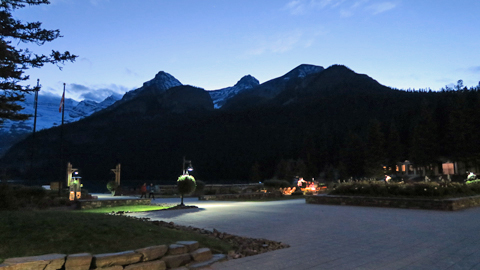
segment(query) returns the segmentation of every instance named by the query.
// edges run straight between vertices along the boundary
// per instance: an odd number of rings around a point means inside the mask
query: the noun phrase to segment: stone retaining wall
[[[0,264],[0,270],[71,270],[88,270],[92,269],[113,270],[145,270],[156,269],[161,270],[182,267],[186,269],[198,269],[215,262],[225,260],[226,256],[222,254],[212,255],[210,249],[206,248],[199,248],[199,243],[195,241],[181,241],[169,246],[163,245],[149,247],[132,251],[94,255],[87,253],[73,254],[69,255],[61,254],[52,254],[30,257],[10,258],[5,260],[3,264]]]
[[[478,206],[480,205],[480,196],[465,197],[446,199],[427,199],[405,198],[385,198],[379,197],[357,196],[326,195],[325,195],[314,195],[310,196],[306,196],[306,203],[315,204],[340,205],[365,206],[388,207],[398,208],[419,209],[440,210],[453,211]]]
[[[82,210],[87,209],[91,209],[105,207],[121,206],[128,205],[150,205],[151,203],[151,199],[146,199],[141,198],[143,199],[121,199],[99,200],[78,200],[77,203],[77,208]]]
[[[245,193],[254,192],[263,189],[263,184],[255,183],[249,184],[206,184],[201,192],[208,193],[214,192],[216,194],[226,194],[231,192],[231,190],[239,191],[241,193]],[[177,185],[155,185],[156,189],[155,196],[170,195],[178,194],[178,190]],[[140,191],[138,187],[125,186],[120,188],[118,192],[115,193],[118,195],[139,195]],[[199,192],[197,189],[194,193],[195,194]],[[147,183],[151,183],[148,180]],[[155,181],[152,182],[155,183]]]
[[[234,194],[230,194],[208,195],[204,195],[199,197],[199,200],[215,200],[224,201],[241,199],[245,200],[254,199],[273,198],[277,198],[283,196],[280,192],[276,192],[266,193],[260,192],[258,193],[250,193]]]

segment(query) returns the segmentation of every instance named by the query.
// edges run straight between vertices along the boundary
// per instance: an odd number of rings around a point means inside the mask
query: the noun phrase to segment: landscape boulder
[[[137,253],[133,251],[126,251],[124,252],[112,253],[102,254],[98,254],[94,256],[93,263],[96,268],[101,268],[110,266],[121,265],[121,266],[136,263],[141,261],[142,255],[141,253]]]
[[[44,255],[27,257],[9,258],[5,260],[3,264],[0,265],[0,269],[5,270],[54,270],[61,269],[65,262],[66,254],[48,254]]]
[[[67,256],[65,264],[65,270],[89,270],[92,262],[93,256],[89,253],[80,253],[78,254],[72,254]]]

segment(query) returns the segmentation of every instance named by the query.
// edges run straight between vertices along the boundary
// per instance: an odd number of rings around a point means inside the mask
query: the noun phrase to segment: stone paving
[[[135,214],[139,217],[148,217],[154,220],[172,221],[178,224],[208,229],[215,229],[237,235],[279,241],[289,244],[290,248],[278,250],[254,256],[214,264],[206,269],[229,269],[233,270],[256,269],[370,269],[480,269],[480,207],[453,212],[438,211],[347,206],[320,205],[306,204],[304,199],[267,202],[225,202],[203,201],[188,198],[184,201],[188,205],[198,205],[197,209],[163,211]],[[178,199],[157,199],[153,202],[178,203]]]

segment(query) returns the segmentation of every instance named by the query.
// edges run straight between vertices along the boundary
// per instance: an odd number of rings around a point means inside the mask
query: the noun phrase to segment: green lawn
[[[153,211],[167,209],[171,207],[172,206],[166,206],[146,205],[129,205],[125,206],[120,206],[110,207],[98,208],[94,209],[80,210],[80,212],[91,213],[108,213],[121,211],[128,212],[126,211],[134,212],[138,212]]]
[[[194,233],[174,230],[157,226],[149,222],[145,222],[122,216],[117,216],[94,213],[89,213],[85,211],[1,211],[0,216],[0,264],[6,258],[41,255],[52,253],[70,254],[87,252],[93,254],[117,252],[131,250],[150,246],[173,243],[177,241],[193,240],[199,242],[201,246],[206,247],[226,253],[235,248],[224,242]]]

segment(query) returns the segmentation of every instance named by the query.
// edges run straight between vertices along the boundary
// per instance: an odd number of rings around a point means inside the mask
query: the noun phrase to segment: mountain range
[[[21,103],[23,108],[22,112],[33,116],[26,121],[14,121],[6,120],[0,128],[0,157],[14,144],[33,132],[34,124],[34,116],[35,111],[34,104],[34,95],[26,95],[25,101]],[[116,94],[108,97],[100,103],[90,100],[84,100],[80,102],[67,98],[65,102],[64,123],[69,123],[77,121],[110,106],[122,97]],[[38,131],[60,125],[62,120],[62,115],[59,111],[60,97],[49,95],[39,95],[37,109],[36,130]]]
[[[242,78],[233,86],[213,91],[182,84],[167,72],[159,72],[153,79],[137,89],[129,92],[113,104],[77,121],[37,132],[36,137],[30,136],[11,147],[1,160],[1,167],[10,175],[44,183],[64,179],[67,160],[80,170],[85,186],[105,185],[113,176],[109,171],[118,163],[122,163],[122,180],[125,185],[135,186],[147,181],[158,183],[173,183],[181,171],[183,158],[192,160],[195,178],[209,182],[247,182],[271,178],[288,179],[296,175],[334,179],[341,177],[363,177],[371,175],[371,169],[393,164],[406,159],[425,165],[427,161],[436,163],[442,158],[469,159],[480,152],[474,141],[480,132],[467,132],[462,140],[456,140],[462,125],[478,131],[479,110],[469,110],[477,105],[480,99],[478,91],[454,92],[413,92],[393,89],[382,85],[369,76],[357,73],[342,65],[334,65],[326,68],[310,65],[300,65],[284,75],[261,84],[250,74]]]
[[[182,85],[181,82],[171,75],[161,70],[153,79],[144,83],[142,87],[128,92],[122,96],[119,94],[113,94],[101,102],[97,102],[92,100],[85,100],[78,102],[72,99],[67,98],[65,102],[65,114],[64,123],[72,123],[91,115],[110,106],[115,107],[126,102],[136,96],[149,94],[153,92],[161,93],[173,87]],[[61,115],[58,109],[60,102],[60,97],[49,95],[40,95],[38,100],[36,126],[37,131],[50,128],[61,124]],[[19,122],[15,121],[6,120],[0,129],[0,157],[14,144],[24,138],[33,131],[34,119],[32,116],[29,120]],[[222,108],[225,102],[244,90],[251,89],[259,85],[259,81],[251,75],[246,75],[239,80],[234,86],[221,89],[208,91],[216,109]],[[289,76],[293,75],[300,77],[323,69],[323,67],[308,65],[303,65],[288,73]],[[25,101],[21,103],[23,108],[22,113],[34,115],[34,95],[27,95]],[[295,72],[299,74],[289,74]]]

